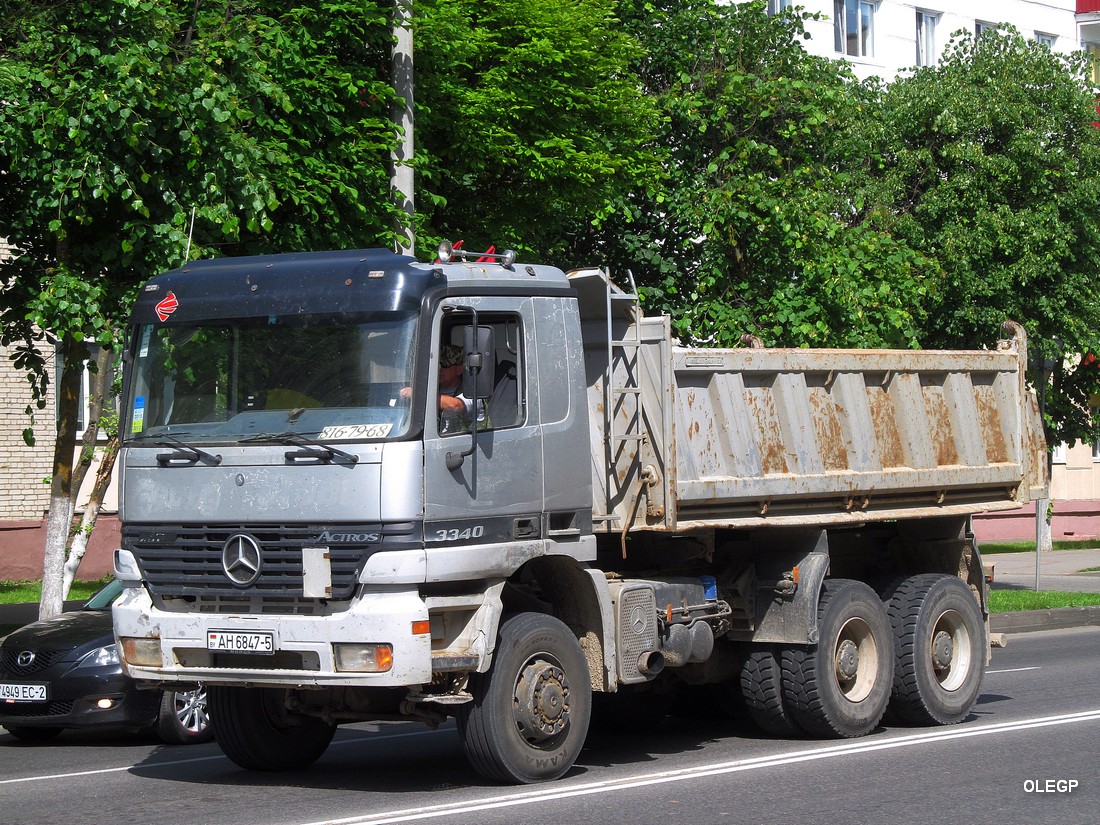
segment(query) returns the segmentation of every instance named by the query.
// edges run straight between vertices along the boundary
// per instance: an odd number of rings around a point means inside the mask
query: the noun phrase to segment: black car
[[[67,728],[113,727],[152,730],[166,743],[185,744],[208,741],[212,736],[207,713],[205,688],[178,692],[139,690],[121,668],[112,631],[111,605],[121,593],[123,587],[116,579],[92,597],[82,609],[22,627],[0,641],[0,723],[12,736],[25,741],[46,741]]]

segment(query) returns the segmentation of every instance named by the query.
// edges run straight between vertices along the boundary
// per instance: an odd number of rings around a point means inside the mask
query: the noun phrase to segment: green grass
[[[983,555],[1002,553],[1022,553],[1035,551],[1035,541],[1018,541],[1016,542],[981,542],[979,549]],[[1097,540],[1059,540],[1051,542],[1055,551],[1064,550],[1071,550],[1094,549],[1100,544]]]
[[[1100,593],[1073,593],[1053,591],[1007,590],[993,590],[990,594],[989,608],[992,613],[1071,607],[1096,606],[1100,604]]]
[[[0,604],[35,603],[40,601],[41,591],[41,580],[13,581],[0,581]],[[111,577],[109,576],[100,580],[88,582],[82,581],[75,581],[72,585],[67,600],[81,601],[87,600],[110,581]]]

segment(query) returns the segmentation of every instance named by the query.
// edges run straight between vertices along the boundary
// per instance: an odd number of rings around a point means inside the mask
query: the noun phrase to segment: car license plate
[[[208,634],[208,650],[219,652],[274,654],[274,633],[270,631],[243,631],[211,630]]]
[[[13,702],[45,702],[48,697],[47,684],[16,684],[6,683],[0,685],[0,701]]]

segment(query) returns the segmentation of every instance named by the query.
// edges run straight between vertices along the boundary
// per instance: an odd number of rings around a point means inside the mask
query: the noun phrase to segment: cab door
[[[532,299],[463,297],[444,300],[433,321],[431,356],[425,405],[425,466],[424,471],[425,541],[428,549],[452,547],[499,545],[519,540],[537,540],[543,537],[543,451],[541,427],[538,418],[540,388],[531,378],[536,343]],[[468,426],[456,432],[453,422],[441,422],[439,387],[440,356],[445,347],[463,343],[462,328],[474,322],[471,313],[463,307],[476,309],[478,326],[493,329],[494,348],[493,363],[482,367],[493,370],[495,389],[488,403],[487,420],[478,428],[476,449],[453,470],[448,468],[448,454],[468,451],[473,437]],[[443,575],[444,554],[428,554],[428,581]],[[500,552],[486,546],[485,575],[491,575],[495,565],[489,558]],[[464,556],[464,569],[476,561]]]

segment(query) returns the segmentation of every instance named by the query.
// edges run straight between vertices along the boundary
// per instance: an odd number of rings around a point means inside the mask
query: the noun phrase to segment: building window
[[[1084,49],[1091,59],[1090,76],[1091,82],[1095,85],[1100,85],[1100,43],[1090,42],[1083,44]]]
[[[87,360],[84,364],[80,387],[77,420],[77,439],[82,438],[90,420],[90,406],[92,374]],[[55,361],[55,370],[53,378],[55,388],[60,387],[61,375],[63,362],[59,353]],[[112,396],[104,401],[107,409],[114,408],[117,412],[118,404],[118,399]],[[94,361],[100,350],[99,345],[89,345],[90,355],[90,361]],[[58,392],[54,391],[54,403],[55,421],[59,414],[59,401]],[[104,440],[106,436],[101,430],[98,434],[98,440]]]
[[[1051,451],[1052,461],[1053,464],[1065,464],[1067,456],[1067,445],[1064,443],[1059,443],[1053,447]]]
[[[1053,50],[1055,46],[1056,35],[1042,33],[1040,32],[1035,32],[1035,41],[1048,49]]]
[[[916,10],[916,65],[921,67],[934,65],[936,61],[935,34],[936,25],[938,20],[938,15],[924,11]]]
[[[790,8],[793,4],[793,0],[768,0],[767,9],[767,13],[770,15],[774,15],[785,9]]]
[[[996,32],[997,26],[992,23],[981,21],[975,21],[975,34],[977,38],[987,33]]]
[[[873,26],[876,4],[867,0],[834,0],[834,44],[837,52],[855,57],[873,57]]]

